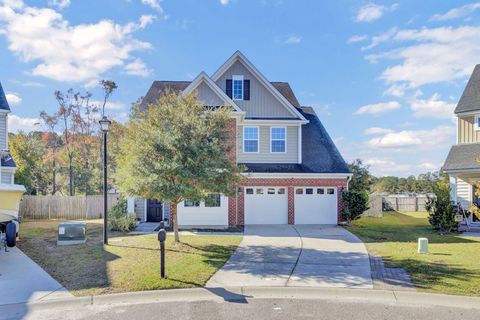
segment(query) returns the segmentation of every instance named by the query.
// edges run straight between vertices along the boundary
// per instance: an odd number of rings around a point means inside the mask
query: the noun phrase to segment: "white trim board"
[[[227,105],[231,105],[236,111],[240,113],[245,114],[245,112],[238,107],[235,102],[226,95],[212,80],[203,70],[183,91],[182,94],[186,95],[191,93],[203,82],[217,94]]]
[[[302,120],[309,122],[284,96],[269,82],[266,78],[241,52],[237,50],[211,77],[213,81],[217,81],[234,63],[238,61],[244,65],[247,69],[250,72],[256,77],[259,82],[263,84],[266,89],[276,97],[279,101],[288,111]]]
[[[241,173],[247,176],[247,178],[264,178],[273,179],[277,178],[279,179],[288,178],[311,178],[334,179],[349,179],[353,176],[350,172],[349,174],[343,173]]]

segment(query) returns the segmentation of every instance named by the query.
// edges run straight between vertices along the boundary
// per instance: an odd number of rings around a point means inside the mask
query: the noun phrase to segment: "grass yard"
[[[414,284],[422,291],[462,295],[480,296],[480,237],[463,237],[455,233],[448,235],[440,235],[432,229],[427,220],[427,213],[413,212],[402,213],[396,212],[384,213],[384,218],[363,217],[355,222],[347,229],[360,237],[366,244],[367,248],[370,253],[382,256],[387,266],[402,267],[409,273]],[[428,237],[430,254],[417,254],[417,241],[418,237]]]
[[[172,236],[167,236],[166,249],[166,271],[167,279],[161,279],[159,273],[159,244],[156,234],[148,235],[131,235],[112,233],[109,241],[110,245],[104,247],[102,243],[102,226],[101,221],[87,222],[87,243],[84,245],[56,246],[56,239],[57,229],[59,221],[27,221],[21,224],[18,247],[76,296],[157,289],[195,287],[204,285],[209,278],[222,266],[235,250],[241,240],[241,236],[181,236],[182,244],[174,245]]]

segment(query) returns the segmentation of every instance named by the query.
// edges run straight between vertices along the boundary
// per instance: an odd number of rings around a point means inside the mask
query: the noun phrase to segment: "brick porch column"
[[[230,227],[236,226],[237,224],[236,218],[237,212],[237,197],[233,196],[234,197],[228,197],[228,223]]]
[[[239,187],[238,202],[238,215],[237,220],[238,218],[237,224],[240,225],[244,225],[244,196],[245,188],[243,187]]]
[[[295,222],[294,215],[295,217],[294,208],[294,188],[293,186],[289,186],[288,189],[288,224],[294,224]]]

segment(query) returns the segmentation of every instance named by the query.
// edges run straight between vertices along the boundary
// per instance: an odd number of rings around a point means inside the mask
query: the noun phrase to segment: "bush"
[[[458,224],[455,220],[455,213],[452,206],[450,198],[450,187],[449,182],[447,177],[443,179],[438,181],[433,185],[433,190],[435,197],[427,196],[427,201],[425,207],[429,214],[429,222],[433,227],[434,229],[438,230],[442,233],[448,233]]]
[[[347,222],[348,225],[350,225],[352,221],[358,219],[365,211],[369,209],[368,205],[369,197],[368,193],[366,191],[362,192],[354,191],[347,191],[342,193],[342,202],[343,206],[342,211],[342,219]]]
[[[108,213],[108,221],[109,229],[112,231],[129,232],[134,230],[136,223],[136,219],[135,215],[127,214],[127,201],[122,196],[116,205],[111,208]]]

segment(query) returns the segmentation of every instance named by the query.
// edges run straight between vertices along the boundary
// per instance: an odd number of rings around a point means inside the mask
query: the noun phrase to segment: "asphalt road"
[[[480,309],[464,309],[448,307],[417,305],[397,305],[385,303],[359,301],[287,299],[247,299],[234,302],[201,301],[181,302],[161,302],[142,304],[127,304],[95,305],[63,309],[49,309],[33,311],[25,310],[16,314],[11,314],[7,317],[0,315],[0,319],[34,319],[38,320],[47,319],[51,320],[60,319],[78,320],[83,319],[113,319],[124,320],[140,319],[144,320],[153,319],[193,319],[197,320],[208,319],[312,319],[336,320],[343,319],[367,320],[385,319],[392,320],[409,319],[441,320],[446,319],[476,320],[480,319]]]

